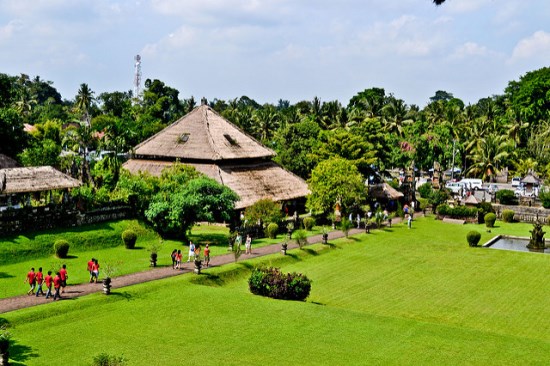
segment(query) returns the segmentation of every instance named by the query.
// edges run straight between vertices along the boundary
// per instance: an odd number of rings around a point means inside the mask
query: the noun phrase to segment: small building
[[[132,158],[123,164],[123,167],[132,173],[147,172],[155,176],[160,176],[163,169],[177,162],[195,167],[198,171],[230,188],[238,194],[240,199],[236,204],[236,209],[242,209],[251,205],[260,199],[267,198],[280,202],[300,199],[310,193],[305,181],[272,161],[275,152],[263,145],[217,113],[207,105],[203,104],[161,131],[135,147]]]

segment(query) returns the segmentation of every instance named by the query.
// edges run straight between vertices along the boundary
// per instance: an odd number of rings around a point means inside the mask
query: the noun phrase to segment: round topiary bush
[[[502,220],[505,222],[509,223],[514,221],[514,218],[515,212],[512,210],[507,209],[502,211]]]
[[[254,294],[279,299],[304,301],[308,296],[311,289],[311,281],[304,275],[296,273],[290,273],[284,274],[277,268],[269,267],[271,268],[255,268],[252,273],[249,279],[249,289]]]
[[[480,233],[476,231],[471,231],[467,233],[467,240],[470,247],[476,247],[478,244],[481,238],[481,233]]]
[[[490,228],[494,227],[494,226],[496,219],[496,215],[493,213],[487,213],[484,217],[484,221],[486,226]]]
[[[135,248],[135,244],[137,240],[137,235],[134,230],[129,229],[125,230],[122,234],[122,239],[127,249],[133,249]]]
[[[54,242],[54,250],[58,258],[67,258],[70,246],[68,241],[60,239]]]
[[[303,219],[303,223],[304,227],[307,231],[311,231],[315,224],[315,219],[312,217],[306,217]]]
[[[267,226],[266,231],[266,236],[267,236],[272,239],[276,238],[279,228],[279,226],[275,223],[271,223]]]

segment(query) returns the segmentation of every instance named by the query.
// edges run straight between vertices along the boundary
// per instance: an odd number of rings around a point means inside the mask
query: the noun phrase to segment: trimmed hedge
[[[481,238],[481,233],[480,233],[476,231],[471,231],[467,233],[467,241],[470,247],[474,247],[478,246],[478,244]]]
[[[54,242],[54,250],[58,258],[67,258],[68,253],[69,251],[70,245],[68,241],[60,239]]]
[[[307,231],[311,231],[315,224],[315,219],[312,217],[306,217],[303,219],[303,223],[304,227]]]
[[[507,205],[516,205],[517,203],[517,199],[513,190],[503,189],[496,192],[496,198],[500,204]]]
[[[484,221],[486,226],[490,228],[494,227],[494,226],[496,219],[496,215],[493,213],[487,213],[484,217]]]
[[[515,212],[512,210],[507,209],[502,211],[502,220],[505,222],[510,223],[514,221],[514,218]]]
[[[309,295],[311,288],[311,281],[304,275],[296,273],[282,273],[279,268],[270,267],[268,268],[255,268],[252,273],[248,281],[250,291],[254,294],[279,299],[304,301]]]
[[[437,212],[439,215],[448,216],[454,218],[477,217],[478,212],[478,208],[472,208],[465,206],[451,207],[445,204],[437,206]]]
[[[126,230],[122,233],[122,239],[127,249],[133,249],[135,248],[135,244],[137,240],[137,236],[136,232],[130,229]]]
[[[279,228],[279,226],[275,223],[271,223],[267,226],[266,231],[266,236],[272,239],[276,238]]]

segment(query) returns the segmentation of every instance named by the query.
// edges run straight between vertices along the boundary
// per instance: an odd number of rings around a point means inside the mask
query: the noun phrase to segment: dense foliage
[[[452,218],[462,218],[477,217],[478,209],[474,207],[460,206],[452,207],[448,205],[444,204],[437,207],[437,213],[442,216],[448,216]]]
[[[477,231],[472,230],[467,233],[467,241],[470,247],[476,247],[478,244],[481,238],[481,233],[480,233]]]
[[[514,218],[515,212],[512,210],[507,209],[502,211],[502,220],[505,222],[510,223],[514,221]]]
[[[271,268],[255,268],[252,273],[248,281],[250,291],[254,294],[279,299],[304,301],[309,295],[311,288],[311,281],[304,275],[296,273],[290,273],[284,274],[277,268],[269,267]]]
[[[137,236],[136,232],[130,229],[124,230],[121,236],[125,246],[128,249],[134,249],[137,240]]]
[[[58,258],[67,258],[70,246],[69,242],[66,240],[60,239],[55,241],[53,246],[54,250],[55,253]]]
[[[493,228],[496,221],[496,215],[493,213],[488,213],[484,216],[484,220],[485,224],[488,228]]]
[[[496,198],[498,202],[504,205],[508,205],[517,204],[517,199],[514,193],[514,191],[506,189],[503,189],[496,192]]]

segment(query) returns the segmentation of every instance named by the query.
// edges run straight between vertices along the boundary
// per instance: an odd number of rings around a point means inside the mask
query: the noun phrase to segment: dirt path
[[[194,265],[191,261],[191,263],[183,263],[183,270],[175,270],[170,267],[159,267],[150,269],[146,271],[134,273],[112,278],[112,286],[115,291],[123,287],[164,278],[185,274],[193,271]],[[0,314],[11,311],[43,304],[51,302],[51,298],[46,300],[44,296],[39,297],[24,295],[20,296],[0,299]],[[67,286],[65,293],[61,295],[64,298],[74,298],[83,296],[94,293],[103,291],[103,287],[101,283],[84,283],[86,284],[73,285]],[[241,261],[247,259],[259,257],[275,253],[280,253],[281,247],[281,243],[257,248],[252,248],[252,254],[248,255],[243,254],[240,258]],[[234,262],[234,256],[232,252],[228,254],[212,257],[210,263],[211,267],[215,267]],[[323,235],[319,235],[308,237],[308,244],[320,243]],[[333,240],[344,236],[341,231],[333,231],[329,233],[329,240]],[[352,235],[364,232],[364,229],[352,229],[349,234]],[[288,244],[288,250],[299,247],[295,244]]]

